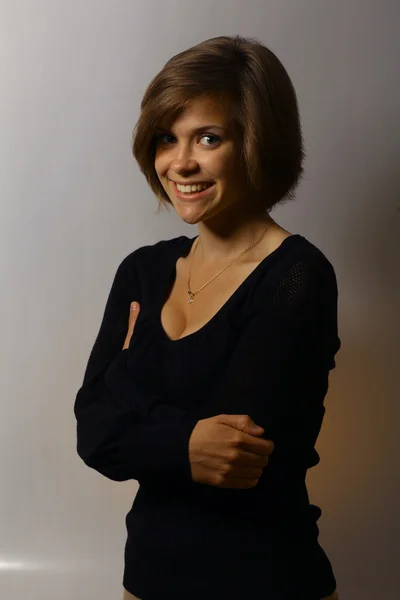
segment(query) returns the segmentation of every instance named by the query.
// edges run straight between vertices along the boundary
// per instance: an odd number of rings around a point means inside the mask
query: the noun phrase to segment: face
[[[210,98],[200,98],[193,101],[167,129],[164,125],[156,131],[157,136],[155,160],[155,168],[160,181],[179,216],[190,225],[216,217],[239,205],[243,199],[239,178],[239,157],[240,151],[238,138],[230,114],[229,104],[215,101]],[[176,183],[186,185],[206,183],[211,187],[199,193],[184,194],[177,187]]]

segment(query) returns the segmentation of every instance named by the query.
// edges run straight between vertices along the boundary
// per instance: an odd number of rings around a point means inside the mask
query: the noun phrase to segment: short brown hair
[[[285,199],[292,199],[303,172],[304,151],[296,93],[287,71],[272,51],[255,39],[236,35],[211,38],[181,52],[170,58],[146,89],[141,104],[141,113],[134,130],[132,148],[135,159],[161,204],[168,206],[171,202],[160,181],[154,168],[156,136],[155,132],[163,119],[170,123],[196,98],[207,96],[223,99],[228,98],[233,104],[234,120],[240,134],[241,144],[240,163],[243,167],[246,184],[246,191],[262,211],[268,212],[277,204]]]

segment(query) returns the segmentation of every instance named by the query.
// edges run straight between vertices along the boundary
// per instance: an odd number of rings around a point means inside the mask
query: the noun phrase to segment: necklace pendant
[[[188,303],[192,303],[194,298],[194,294],[189,290],[188,289],[188,294],[189,298]]]

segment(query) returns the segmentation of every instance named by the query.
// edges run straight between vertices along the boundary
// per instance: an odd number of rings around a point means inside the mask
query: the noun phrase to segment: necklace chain
[[[193,302],[195,296],[210,283],[215,279],[225,270],[247,252],[259,244],[266,234],[272,224],[271,222],[264,231],[259,239],[241,253],[220,271],[211,279],[199,288],[195,293],[190,290],[190,280],[192,263],[194,254],[198,244],[199,236],[196,241],[190,265],[188,281],[188,295],[189,299],[188,302],[191,303]]]

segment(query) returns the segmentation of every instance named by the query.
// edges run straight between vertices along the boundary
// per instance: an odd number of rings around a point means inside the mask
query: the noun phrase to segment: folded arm
[[[129,479],[166,481],[178,483],[192,482],[188,450],[190,437],[198,420],[221,414],[248,414],[259,425],[265,428],[264,438],[275,440],[274,454],[289,454],[314,444],[323,417],[323,390],[327,390],[329,363],[336,350],[330,337],[324,335],[325,329],[321,319],[334,319],[337,293],[335,276],[328,263],[321,266],[305,261],[293,265],[281,282],[255,313],[233,353],[219,383],[209,396],[207,403],[198,411],[186,411],[170,404],[157,385],[139,386],[140,366],[135,380],[127,367],[128,353],[141,352],[140,339],[133,338],[129,349],[121,351],[126,333],[130,302],[133,296],[140,302],[140,295],[132,265],[134,261],[127,257],[118,268],[107,302],[100,330],[89,358],[82,386],[77,394],[74,410],[77,421],[77,451],[85,463],[111,479],[120,481]],[[313,385],[307,385],[310,377],[314,378]],[[300,390],[311,390],[307,395]]]

